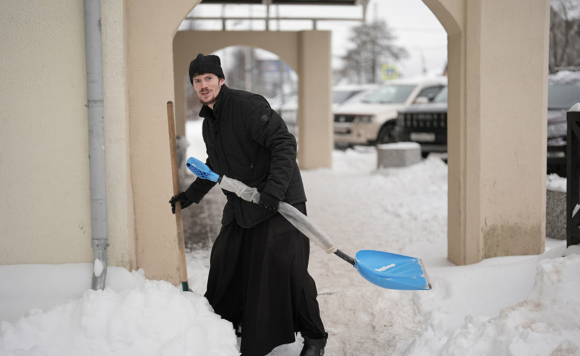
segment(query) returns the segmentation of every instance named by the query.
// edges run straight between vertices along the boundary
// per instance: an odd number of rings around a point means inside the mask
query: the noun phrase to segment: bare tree
[[[549,70],[552,73],[563,67],[580,66],[580,0],[551,0],[550,23],[550,41]]]
[[[396,38],[384,20],[369,23],[365,23],[352,29],[349,40],[355,47],[350,49],[343,58],[344,66],[341,71],[342,77],[348,78],[351,82],[355,82],[360,84],[367,83],[377,83],[381,65],[390,60],[399,60],[407,57],[409,53],[403,48],[394,44]]]

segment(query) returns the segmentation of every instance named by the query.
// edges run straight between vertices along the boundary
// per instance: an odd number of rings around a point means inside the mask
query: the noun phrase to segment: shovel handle
[[[187,269],[184,240],[183,227],[181,208],[181,203],[177,202],[175,205],[175,212],[177,232],[177,241],[179,256],[179,272],[183,291],[190,291],[188,284]],[[178,168],[176,148],[176,142],[175,127],[173,101],[167,101],[168,127],[170,146],[170,154],[172,171],[173,187],[173,194],[175,195],[179,194],[179,185]]]
[[[353,258],[339,250],[338,249],[335,253],[337,256],[354,266],[355,266],[355,261]]]

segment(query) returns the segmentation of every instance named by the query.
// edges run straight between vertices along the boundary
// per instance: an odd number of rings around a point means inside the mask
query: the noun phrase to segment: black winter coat
[[[203,134],[208,156],[206,163],[214,172],[239,180],[251,187],[255,187],[290,204],[305,202],[306,198],[300,173],[296,160],[297,145],[294,136],[289,133],[285,123],[278,113],[274,111],[262,96],[244,91],[231,89],[224,84],[220,90],[213,110],[204,105],[199,115],[205,119],[203,123]],[[222,220],[224,226],[235,219],[240,226],[248,229],[276,214],[256,204],[244,201],[233,193],[224,191],[228,201],[224,209]],[[211,181],[196,179],[186,191],[188,198],[197,204],[215,184]]]

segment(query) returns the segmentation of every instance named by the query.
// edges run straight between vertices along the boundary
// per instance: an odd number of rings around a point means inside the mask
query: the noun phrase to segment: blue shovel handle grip
[[[207,165],[200,161],[190,156],[186,163],[187,168],[200,178],[208,180],[215,182],[219,182],[220,176],[211,170]]]

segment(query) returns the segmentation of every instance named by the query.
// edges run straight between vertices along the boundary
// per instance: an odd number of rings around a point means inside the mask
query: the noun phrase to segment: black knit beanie
[[[189,73],[190,81],[193,85],[193,77],[197,75],[208,73],[214,74],[220,78],[226,79],[225,78],[221,65],[220,58],[215,55],[210,55],[204,56],[203,54],[199,53],[197,57],[190,64],[189,69]]]

